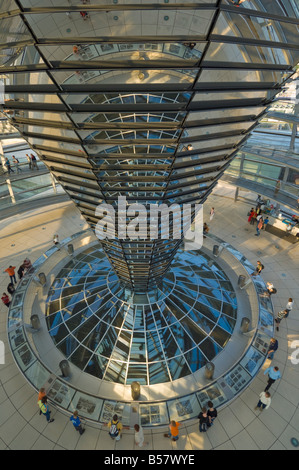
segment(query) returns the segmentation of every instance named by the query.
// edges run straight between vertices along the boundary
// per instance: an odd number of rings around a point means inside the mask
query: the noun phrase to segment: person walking
[[[214,408],[213,403],[210,401],[207,403],[209,408],[208,409],[207,414],[209,418],[209,422],[207,426],[210,427],[213,425],[215,419],[217,418],[218,414],[218,413],[216,408]]]
[[[206,407],[203,407],[201,411],[198,416],[199,422],[199,430],[201,433],[207,431],[210,421]]]
[[[58,234],[55,234],[53,238],[53,241],[54,245],[57,245],[55,246],[59,245],[59,238]]]
[[[8,295],[4,292],[1,298],[2,301],[5,306],[9,308],[11,302]]]
[[[262,392],[259,396],[259,401],[256,407],[255,406],[256,411],[258,408],[261,412],[262,411],[269,408],[271,404],[271,396],[269,392]]]
[[[260,215],[259,221],[258,219],[258,224],[256,230],[257,234],[256,232],[255,236],[260,236],[260,232],[263,226],[263,219]]]
[[[209,229],[208,225],[204,222],[203,229],[203,238],[206,238],[206,234],[208,234],[209,230]]]
[[[85,430],[82,426],[81,420],[80,419],[78,415],[78,412],[79,411],[75,410],[70,418],[70,420],[72,423],[75,429],[79,432],[80,436],[85,432]]]
[[[286,319],[289,315],[289,314],[291,311],[293,307],[293,303],[294,303],[292,298],[289,298],[288,302],[286,306],[285,310],[287,310],[287,313],[285,317]]]
[[[273,384],[282,377],[281,376],[278,366],[274,367],[270,367],[265,370],[264,375],[268,374],[268,382],[266,387],[264,391],[268,391]]]
[[[275,352],[278,350],[278,343],[277,339],[273,338],[271,338],[269,345],[268,355],[268,359],[273,360]]]
[[[26,153],[27,162],[28,160],[29,169],[32,170],[32,163],[31,158],[28,153],[27,155]]]
[[[148,443],[145,443],[144,440],[144,434],[143,429],[139,424],[135,424],[134,427],[135,435],[135,445],[139,447],[140,448],[147,446]]]
[[[281,187],[281,183],[280,180],[277,180],[274,192],[274,196],[278,196],[277,195]]]
[[[42,401],[42,398],[46,396],[46,392],[45,388],[41,388],[39,389],[38,398],[38,403],[41,399]]]
[[[10,278],[11,283],[17,283],[16,277],[15,275],[15,271],[16,267],[10,265],[9,268],[7,268],[4,272],[8,273],[8,274]]]
[[[259,261],[258,259],[257,264],[255,271],[251,274],[251,276],[255,276],[260,275],[262,270],[264,269],[264,265],[262,264],[260,260]]]
[[[251,219],[252,219],[254,213],[254,209],[252,207],[251,209],[248,213],[247,216],[248,214],[248,222],[251,223]]]
[[[51,412],[47,403],[47,397],[45,396],[40,400],[39,399],[38,404],[42,414],[45,416],[48,423],[52,423],[54,420],[53,418],[52,420],[50,416]]]
[[[34,154],[31,154],[31,166],[32,164],[31,168],[34,169],[36,168],[38,171],[39,169],[37,165],[37,160]]]
[[[45,388],[41,388],[39,391],[38,396],[38,402],[37,402],[39,406],[39,402],[45,397],[46,397],[46,393]],[[42,412],[40,406],[39,409],[39,413],[41,416]]]
[[[7,289],[8,293],[12,296],[14,294],[15,290],[13,283],[9,283],[7,287]]]
[[[267,226],[269,222],[269,218],[267,216],[264,220],[263,226],[263,230],[266,230]]]
[[[88,12],[84,11],[80,11],[80,14],[84,21],[88,19],[89,19],[89,15]]]
[[[257,215],[256,209],[255,211],[254,209],[253,212],[251,216],[250,223],[250,225],[254,225],[256,221]]]
[[[115,414],[112,419],[108,424],[109,430],[109,434],[111,438],[117,440],[115,441],[119,441],[121,437],[122,428],[122,424],[119,420],[117,415]]]
[[[267,292],[269,296],[270,296],[277,293],[277,289],[274,287],[273,283],[267,282]]]
[[[20,281],[24,275],[25,268],[22,264],[18,269],[17,273],[19,278]]]
[[[22,171],[19,166],[19,161],[13,154],[12,159],[15,165],[17,173],[18,174]]]
[[[282,320],[283,319],[287,317],[288,312],[285,308],[285,310],[283,310],[279,312],[278,311],[277,318],[276,317],[275,322],[277,326],[276,325],[276,330],[279,331],[279,326]]]
[[[215,213],[214,207],[212,207],[210,211],[210,221],[212,221],[214,217]]]
[[[26,268],[26,271],[30,271],[31,267],[32,269],[32,264],[29,258],[26,258],[23,262],[23,266],[25,270]]]
[[[164,434],[164,438],[165,437],[171,438],[172,441],[177,441],[179,438],[179,427],[182,425],[174,420],[172,420],[169,425],[169,432],[168,434]]]
[[[14,173],[14,170],[12,169],[8,158],[6,156],[4,165],[6,166],[6,167],[9,175],[11,172]]]

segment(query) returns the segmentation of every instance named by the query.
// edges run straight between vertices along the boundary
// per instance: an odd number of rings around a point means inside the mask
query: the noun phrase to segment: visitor
[[[46,397],[46,393],[45,388],[41,388],[39,391],[38,396],[38,404],[39,406],[39,402],[45,397]],[[41,409],[39,409],[39,414],[41,415],[42,413]]]
[[[293,307],[293,303],[294,303],[292,298],[289,298],[288,302],[285,309],[287,312],[286,316],[285,317],[286,319],[289,315],[289,314]]]
[[[15,290],[13,283],[9,283],[7,287],[7,289],[8,293],[12,296],[14,294]]]
[[[205,223],[204,222],[203,229],[203,238],[206,238],[205,234],[206,235],[207,235],[209,231],[209,228],[207,224]]]
[[[263,226],[263,219],[261,215],[258,221],[258,224],[256,230],[257,234],[256,232],[255,236],[260,236],[260,232]]]
[[[209,408],[208,409],[207,414],[209,418],[208,428],[209,426],[210,428],[213,424],[215,419],[217,418],[218,414],[216,407],[215,409],[212,402],[210,401],[207,403]]]
[[[202,432],[206,432],[208,428],[208,423],[209,425],[210,421],[207,411],[208,410],[204,407],[203,406],[202,410],[198,416],[199,422],[199,431]]]
[[[277,195],[281,187],[281,183],[280,180],[277,180],[274,192],[274,196],[278,196]]]
[[[16,168],[17,174],[21,172],[22,171],[19,167],[19,161],[13,154],[13,157],[12,158]]]
[[[37,160],[34,154],[31,154],[31,167],[32,169],[36,168],[38,171],[39,169],[37,165]]]
[[[268,355],[267,358],[271,360],[273,360],[275,352],[277,351],[278,347],[278,343],[277,339],[273,338],[271,338],[269,345]]]
[[[17,283],[16,277],[15,275],[15,271],[16,267],[10,265],[9,268],[7,268],[4,272],[8,273],[8,274],[10,278],[11,283]]]
[[[30,157],[29,154],[26,154],[27,161],[28,161],[29,168],[31,171],[32,167],[32,162]]]
[[[251,223],[251,219],[252,219],[254,213],[254,209],[252,207],[251,209],[248,213],[247,216],[248,214],[248,222]]]
[[[121,437],[122,427],[122,425],[118,418],[119,417],[115,414],[112,419],[108,424],[109,430],[109,434],[111,438],[117,440],[115,441],[119,441]]]
[[[210,211],[210,220],[211,222],[214,217],[215,213],[214,207],[212,207]]]
[[[22,264],[19,268],[17,272],[19,279],[20,281],[23,278],[25,269],[24,265]]]
[[[8,158],[6,156],[4,165],[6,166],[6,167],[9,175],[11,172],[14,173],[14,170],[12,169]]]
[[[70,420],[72,423],[74,427],[79,433],[81,436],[85,431],[85,430],[82,426],[81,420],[80,419],[78,415],[78,411],[76,410],[75,410],[70,418]]]
[[[274,287],[273,283],[267,282],[267,292],[269,296],[270,296],[277,293],[277,289]]]
[[[89,18],[89,14],[85,11],[80,11],[80,14],[84,21]]]
[[[282,320],[282,319],[286,318],[286,317],[288,313],[287,309],[283,310],[279,312],[278,311],[277,318],[275,320],[276,326],[277,324],[276,330],[279,331],[279,326]]]
[[[164,434],[164,438],[165,437],[171,438],[172,441],[177,441],[179,438],[179,428],[181,424],[173,420],[170,423],[169,428],[169,432],[168,434]]]
[[[253,210],[253,214],[251,215],[250,224],[250,225],[254,225],[256,221],[257,215],[257,214],[256,210]]]
[[[52,420],[50,416],[51,412],[47,403],[47,397],[45,396],[40,400],[39,399],[38,404],[42,414],[45,416],[48,423],[52,423],[54,420],[53,418]]]
[[[251,275],[251,276],[255,276],[260,275],[262,270],[264,269],[264,265],[258,260],[257,262],[257,266],[255,270]]]
[[[29,258],[26,258],[23,262],[23,266],[25,270],[26,268],[26,271],[30,271],[32,267],[32,264]]]
[[[139,424],[135,424],[134,426],[135,436],[135,445],[139,447],[140,448],[147,446],[148,443],[145,443],[144,440],[144,434],[143,429]]]
[[[8,295],[4,292],[1,298],[2,301],[5,306],[9,308],[11,302]]]
[[[264,391],[268,391],[273,384],[282,377],[281,376],[278,366],[275,367],[270,367],[265,370],[264,375],[268,374],[268,383]]]
[[[269,392],[262,392],[259,396],[259,401],[255,409],[260,409],[260,411],[262,411],[269,408],[271,404],[271,396]]]
[[[58,234],[55,234],[53,238],[53,241],[54,245],[57,245],[55,246],[59,245],[59,238]]]
[[[267,216],[264,220],[263,227],[262,226],[263,230],[266,230],[267,226],[269,222],[269,218]]]

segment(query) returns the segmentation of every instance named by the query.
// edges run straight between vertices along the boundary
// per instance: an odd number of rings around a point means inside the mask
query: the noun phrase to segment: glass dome
[[[69,262],[58,274],[48,294],[46,310],[46,317],[49,333],[57,347],[69,361],[85,372],[106,381],[129,385],[134,381],[139,381],[141,385],[151,385],[173,381],[192,374],[214,359],[223,349],[229,340],[234,330],[237,313],[237,302],[233,287],[227,276],[217,263],[205,254],[180,251],[175,258],[171,268],[158,289],[144,294],[135,294],[120,285],[104,254],[96,247],[91,247]]]

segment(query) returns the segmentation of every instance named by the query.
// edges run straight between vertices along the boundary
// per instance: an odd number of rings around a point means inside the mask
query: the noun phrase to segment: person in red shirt
[[[14,284],[12,283],[17,283],[16,279],[15,272],[16,267],[14,266],[9,266],[9,268],[8,268],[3,272],[7,272],[10,277],[11,283]]]
[[[5,293],[4,292],[1,298],[1,299],[5,306],[6,305],[9,309],[10,303],[11,303],[9,298],[7,294]]]

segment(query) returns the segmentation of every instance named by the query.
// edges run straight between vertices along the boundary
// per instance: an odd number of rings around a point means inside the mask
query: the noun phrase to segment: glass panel
[[[281,21],[279,22],[272,19],[266,20],[265,19],[248,15],[242,15],[232,12],[230,13],[221,13],[217,22],[214,33],[217,34],[223,34],[225,28],[225,36],[234,36],[246,38],[259,39],[267,41],[286,43],[293,44],[297,44],[297,40],[299,29],[298,25]],[[297,56],[298,58],[299,51],[298,50]],[[271,8],[271,14],[272,12],[272,6]]]
[[[238,84],[246,82],[254,83],[259,82],[264,82],[269,84],[273,84],[280,83],[284,79],[285,79],[292,74],[289,72],[281,73],[281,72],[265,70],[241,70],[234,69],[230,70],[224,69],[216,69],[212,70],[204,70],[202,71],[197,83],[199,87],[203,83],[213,83],[215,82],[234,83]],[[224,48],[224,44],[218,47]],[[214,60],[214,54],[213,57]]]
[[[241,63],[270,64],[290,65],[299,61],[299,52],[282,49],[263,46],[245,45],[229,43],[212,43],[209,48],[205,57],[205,61]]]
[[[155,10],[148,10],[144,12],[136,10],[130,11],[122,11],[120,5],[120,10],[111,12],[90,12],[84,17],[78,12],[73,12],[70,18],[66,18],[65,13],[54,13],[51,15],[40,15],[38,25],[36,23],[36,15],[24,15],[34,33],[40,38],[47,37],[57,37],[59,32],[61,37],[68,37],[71,33],[75,39],[77,36],[91,37],[95,35],[99,37],[108,36],[109,34],[118,35],[120,30],[125,34],[125,31],[130,32],[134,32],[134,36],[161,35],[172,35],[179,34],[182,29],[186,36],[186,29],[191,39],[200,32],[203,37],[207,34],[214,11],[208,10],[184,10],[184,12]],[[74,21],[77,25],[74,29]],[[67,29],[71,29],[70,33]]]

